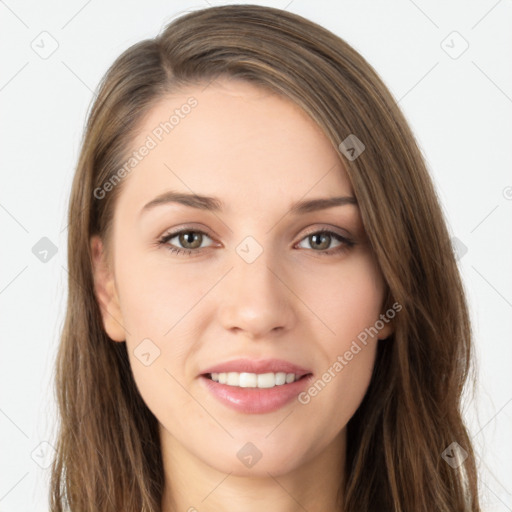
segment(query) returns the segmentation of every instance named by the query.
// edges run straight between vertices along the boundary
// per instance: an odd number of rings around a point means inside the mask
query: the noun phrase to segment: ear
[[[386,316],[386,312],[384,312],[380,317],[382,320],[384,324],[383,328],[379,330],[378,337],[379,340],[384,340],[388,338],[394,331],[394,324],[393,320],[391,320]],[[387,321],[388,323],[385,322]]]
[[[93,271],[95,295],[101,311],[104,329],[110,338],[115,341],[121,342],[126,340],[125,330],[123,326],[123,320],[113,273],[109,267],[101,238],[96,235],[90,238],[90,243],[93,267]]]
[[[388,290],[379,319],[380,319],[383,325],[382,329],[379,330],[378,337],[379,340],[385,340],[394,333],[395,329],[395,318],[397,314],[403,307],[397,302],[393,302],[393,299],[389,290]]]

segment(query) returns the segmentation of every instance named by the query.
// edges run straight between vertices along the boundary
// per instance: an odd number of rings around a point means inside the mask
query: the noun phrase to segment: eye
[[[164,246],[172,252],[178,254],[183,253],[191,256],[193,252],[201,252],[198,250],[208,246],[202,245],[205,239],[211,239],[207,234],[198,230],[186,229],[180,231],[164,235],[159,239],[158,243]]]
[[[301,245],[304,241],[312,248],[314,252],[318,252],[322,255],[329,255],[336,254],[349,249],[355,245],[355,243],[347,238],[335,232],[327,230],[321,230],[308,234],[298,245],[299,247],[306,248]],[[333,248],[331,245],[333,241],[339,243]]]
[[[204,242],[208,239],[213,240],[208,234],[200,230],[188,229],[181,230],[163,235],[158,241],[158,246],[163,246],[168,250],[176,254],[183,254],[190,256],[201,253],[203,249],[213,246],[213,242],[205,246]],[[326,229],[309,233],[297,245],[301,248],[309,249],[319,254],[328,256],[340,253],[349,249],[355,245],[355,242],[335,232]],[[304,247],[305,241],[310,247]],[[338,244],[332,247],[333,242]]]

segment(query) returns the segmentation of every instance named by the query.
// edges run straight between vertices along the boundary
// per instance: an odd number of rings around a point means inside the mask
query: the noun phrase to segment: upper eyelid
[[[347,234],[342,234],[338,232],[339,230],[344,231],[346,231],[341,228],[337,228],[329,226],[326,226],[322,227],[314,227],[310,229],[307,229],[304,235],[304,237],[321,232],[327,232],[335,234],[343,238],[350,238],[350,236],[347,231],[346,233]]]

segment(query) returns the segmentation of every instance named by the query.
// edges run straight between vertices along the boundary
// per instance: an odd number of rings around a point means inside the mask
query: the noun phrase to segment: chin
[[[197,454],[206,463],[218,471],[236,476],[245,477],[249,476],[256,477],[268,478],[269,473],[273,476],[285,475],[295,470],[308,460],[308,450],[299,453],[298,447],[309,447],[313,443],[297,442],[292,442],[289,436],[286,442],[280,439],[270,440],[265,438],[267,432],[259,437],[255,436],[247,436],[243,442],[239,436],[221,447],[219,452],[204,454]]]

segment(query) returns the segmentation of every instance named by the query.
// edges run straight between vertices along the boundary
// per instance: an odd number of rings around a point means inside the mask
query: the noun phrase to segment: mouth
[[[247,414],[257,414],[270,413],[292,404],[296,400],[298,395],[308,387],[312,374],[299,375],[281,372],[260,374],[231,372],[223,372],[216,374],[212,372],[200,376],[200,382],[204,385],[205,391],[225,406],[240,413]],[[221,379],[227,381],[222,384]]]
[[[313,378],[313,373],[309,370],[283,360],[272,359],[262,360],[238,359],[219,364],[204,370],[199,376],[205,391],[225,406],[240,413],[249,414],[256,414],[271,413],[291,404],[301,392],[305,390]]]

